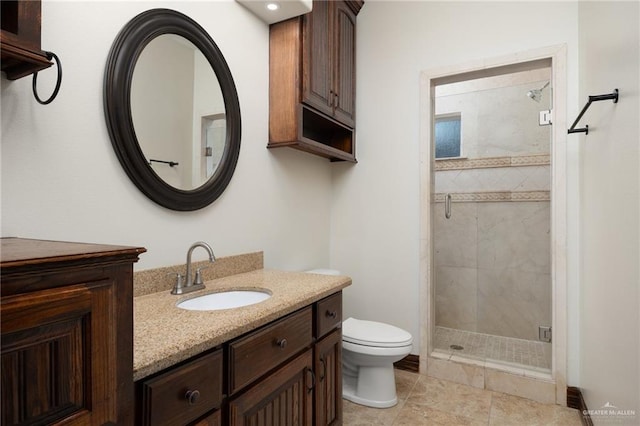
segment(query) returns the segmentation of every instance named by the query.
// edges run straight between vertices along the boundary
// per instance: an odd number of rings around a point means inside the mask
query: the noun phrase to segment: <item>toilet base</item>
[[[386,367],[360,367],[357,377],[352,376],[348,374],[343,374],[343,398],[357,404],[377,408],[389,408],[395,406],[398,401],[396,393],[395,380],[395,374],[392,366]]]

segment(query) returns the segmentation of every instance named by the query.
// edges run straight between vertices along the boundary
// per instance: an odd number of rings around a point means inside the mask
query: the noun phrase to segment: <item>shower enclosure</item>
[[[435,138],[431,214],[435,292],[435,327],[432,340],[434,353],[448,354],[547,373],[551,371],[552,305],[551,270],[551,122],[551,67],[514,72],[435,86],[433,118]]]

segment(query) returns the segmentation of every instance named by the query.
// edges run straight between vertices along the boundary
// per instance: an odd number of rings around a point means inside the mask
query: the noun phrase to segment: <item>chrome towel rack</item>
[[[599,95],[592,95],[588,97],[588,101],[572,125],[568,130],[568,134],[575,133],[585,133],[587,136],[589,132],[589,126],[587,125],[583,128],[575,128],[579,121],[590,106],[593,102],[607,100],[613,100],[613,103],[617,103],[619,98],[619,92],[617,88],[613,92],[609,94]]]

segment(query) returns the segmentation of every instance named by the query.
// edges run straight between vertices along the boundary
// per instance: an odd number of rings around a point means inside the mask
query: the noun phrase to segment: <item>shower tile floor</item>
[[[485,334],[436,326],[435,331],[435,351],[452,355],[458,355],[470,358],[496,362],[510,366],[520,367],[524,366],[542,372],[550,372],[551,366],[551,343],[519,339]],[[453,344],[464,349],[452,349]]]

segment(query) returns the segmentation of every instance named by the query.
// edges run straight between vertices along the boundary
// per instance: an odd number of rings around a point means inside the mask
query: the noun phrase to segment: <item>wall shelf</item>
[[[1,69],[9,80],[15,80],[29,75],[51,66],[52,62],[41,48],[41,0],[1,0],[1,19],[0,40],[1,62]]]

